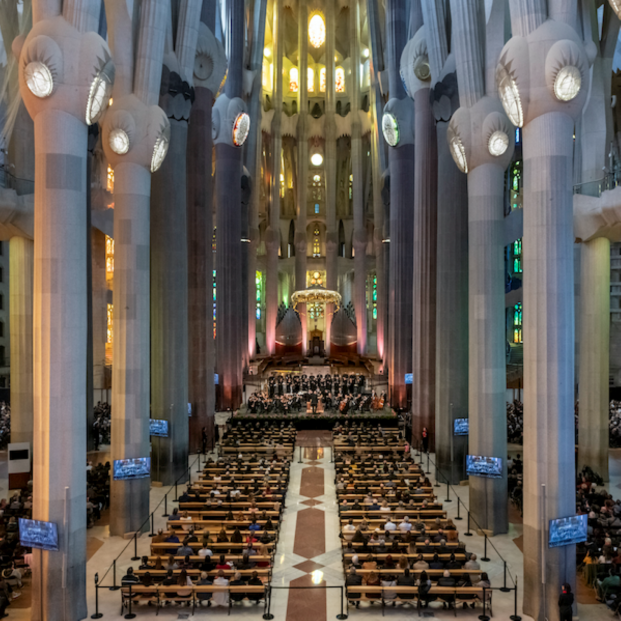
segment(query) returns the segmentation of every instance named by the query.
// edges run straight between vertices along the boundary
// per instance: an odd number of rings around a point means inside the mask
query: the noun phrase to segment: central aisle
[[[277,554],[274,561],[272,586],[309,587],[321,585],[340,586],[345,582],[342,567],[338,517],[334,482],[335,474],[334,466],[331,462],[331,433],[327,431],[300,431],[297,436],[296,449],[290,475],[290,482]],[[340,607],[340,591],[336,589],[274,589],[272,597],[272,612],[276,619],[326,621],[328,606],[331,611]],[[302,463],[298,463],[300,458],[300,450],[302,446]]]

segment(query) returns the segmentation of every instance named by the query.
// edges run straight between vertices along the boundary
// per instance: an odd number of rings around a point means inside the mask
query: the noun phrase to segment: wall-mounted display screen
[[[411,373],[406,373],[405,376],[405,384],[408,385],[412,385],[413,381],[413,374]]]
[[[20,518],[19,519],[19,526],[20,544],[24,547],[34,548],[51,551],[58,551],[58,532],[56,523]]]
[[[481,456],[467,455],[466,464],[466,474],[470,476],[477,476],[491,478],[502,478],[502,458]]]
[[[137,458],[118,460],[114,460],[113,465],[113,480],[127,480],[145,478],[150,477],[150,472],[151,460],[148,456],[143,458]]]
[[[454,435],[459,436],[467,436],[469,433],[469,418],[460,418],[454,420]]]
[[[549,546],[550,548],[579,543],[587,541],[587,514],[583,514],[562,518],[554,519],[549,521]]]
[[[162,419],[150,419],[150,435],[160,437],[168,437],[168,429],[169,421]]]

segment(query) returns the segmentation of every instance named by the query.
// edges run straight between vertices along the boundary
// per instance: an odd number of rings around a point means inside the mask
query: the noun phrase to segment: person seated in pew
[[[174,531],[171,531],[169,535],[165,540],[165,543],[180,543],[180,541],[178,537]]]
[[[402,586],[415,587],[415,578],[410,574],[410,570],[406,567],[403,574],[398,577],[396,582],[397,586]],[[399,593],[399,598],[403,600],[409,600],[414,599],[416,593],[412,592],[413,593]]]
[[[222,528],[218,534],[217,538],[217,542],[221,543],[228,542],[229,542],[229,540],[225,529],[222,526]]]
[[[188,532],[188,534],[186,537],[187,542],[190,543],[198,543],[198,538],[196,537],[194,527],[191,527]]]
[[[444,569],[444,564],[440,559],[437,553],[435,553],[430,564],[429,565],[430,569]]]
[[[257,586],[262,586],[263,584],[262,580],[259,577],[256,571],[253,571],[251,577],[248,581],[248,585]],[[261,593],[256,592],[252,592],[247,594],[248,599],[255,604],[259,603],[263,596]]]
[[[155,560],[154,566],[154,570],[158,570],[159,571],[163,570],[162,559],[160,556],[157,556]]]
[[[378,543],[375,547],[375,552],[378,553],[383,554],[381,553],[386,553],[388,549],[384,537],[380,537],[378,541]]]
[[[181,556],[192,555],[193,553],[193,548],[189,546],[187,540],[185,540],[182,544],[177,550],[175,555],[177,556]]]
[[[461,569],[461,564],[457,561],[454,553],[451,553],[450,556],[449,561],[447,564],[447,568],[448,570],[457,569]]]
[[[142,556],[141,563],[139,567],[140,570],[144,570],[153,569],[154,567],[152,563],[150,563],[149,558],[148,556]]]
[[[398,566],[400,570],[409,569],[410,565],[408,558],[403,553],[399,558]]]
[[[465,575],[462,580],[457,582],[457,587],[471,587],[473,586],[469,575]],[[475,600],[478,598],[475,594],[459,594],[458,596],[460,600]],[[463,604],[463,608],[468,608],[468,603],[464,601]],[[475,608],[475,603],[476,602],[472,601],[470,605],[471,608]]]
[[[222,606],[226,607],[229,603],[229,595],[228,591],[216,591],[213,595],[213,604],[216,606]],[[228,586],[230,581],[225,577],[222,569],[220,569],[215,580],[213,582],[213,586]]]
[[[236,572],[232,580],[230,581],[229,586],[243,586],[246,584],[242,579],[242,573]],[[233,592],[233,590],[230,594],[230,598],[233,603],[238,602],[242,602],[245,597],[246,597],[246,593],[242,592]]]
[[[393,558],[391,554],[388,554],[384,560],[383,565],[383,569],[395,569],[396,565]]]
[[[455,587],[456,583],[455,579],[451,576],[450,572],[447,568],[444,572],[442,577],[438,579],[437,585],[441,587]],[[443,607],[446,608],[452,609],[455,601],[455,595],[444,594],[439,597],[443,602]]]
[[[409,532],[412,528],[412,524],[410,523],[408,515],[403,518],[403,521],[399,524],[399,528],[400,532],[405,533]]]
[[[470,554],[469,560],[464,564],[464,569],[470,570],[477,571],[481,569],[480,565],[477,561],[477,555],[473,553],[474,554]],[[480,580],[479,574],[474,574],[474,573],[469,576],[472,583],[474,584]]]
[[[370,571],[366,576],[363,583],[368,586],[381,586],[379,575],[374,571]],[[371,600],[371,604],[374,600],[378,600],[381,596],[381,592],[366,592],[365,594],[367,599]]]
[[[178,502],[181,503],[186,503],[191,501],[191,499],[189,493],[189,488],[183,491],[183,492],[180,497],[179,495]]]
[[[207,542],[203,541],[201,549],[198,550],[198,556],[202,558],[209,556],[211,557],[213,553],[211,549],[208,548]]]
[[[424,560],[423,554],[419,554],[416,561],[412,567],[416,570],[425,570],[430,569],[430,567],[428,563]]]
[[[249,555],[245,552],[243,553],[241,561],[236,562],[236,568],[240,570],[247,570],[252,568],[256,565],[250,561],[250,559]]]
[[[364,564],[363,562],[362,568],[366,570],[373,570],[377,569],[377,563],[374,558],[372,554],[369,554],[366,558]]]
[[[360,563],[359,556],[355,553],[352,557],[351,561],[350,568],[352,567],[356,569],[360,569],[362,568],[362,564]]]
[[[196,596],[200,606],[204,606],[208,607],[211,606],[211,601],[212,593],[202,592],[197,592]],[[209,578],[207,572],[203,571],[200,576],[199,580],[197,581],[196,586],[206,586],[214,584]]]
[[[390,532],[395,531],[397,527],[395,523],[391,520],[390,516],[388,516],[384,525],[384,531],[386,531]]]
[[[381,581],[381,586],[385,589],[382,595],[383,599],[390,602],[388,605],[394,606],[395,604],[394,600],[396,599],[397,595],[396,591],[390,590],[390,587],[396,586],[397,582],[396,576],[390,574],[382,576]]]
[[[429,603],[435,601],[436,597],[431,594],[430,595],[430,591],[432,584],[426,571],[422,571],[419,579],[418,586],[418,593],[419,601],[423,608],[428,608]]]
[[[121,583],[122,587],[127,587],[136,586],[140,584],[140,578],[134,574],[133,567],[130,566],[127,570],[126,575],[122,578]],[[132,593],[130,597],[134,598],[138,595],[136,593]]]
[[[182,569],[178,577],[177,582],[178,588],[176,592],[177,597],[183,598],[187,598],[192,595],[192,591],[193,583],[190,577],[187,573],[185,569]],[[184,605],[185,601],[181,603]]]
[[[213,560],[212,556],[205,556],[199,566],[199,570],[207,572],[214,570],[212,569],[215,569],[216,565]]]
[[[204,530],[202,536],[201,543],[202,543],[204,547],[205,545],[209,546],[209,544],[214,543],[213,539],[210,534],[210,530]]]
[[[444,535],[443,528],[442,530],[441,528],[437,530],[437,534],[433,537],[433,542],[435,543],[439,543],[444,539]]]
[[[236,526],[230,540],[231,543],[243,543],[244,539],[238,526]]]
[[[216,569],[221,570],[229,570],[233,567],[232,566],[231,562],[227,562],[226,560],[226,556],[222,553],[219,557],[218,563],[216,565]]]
[[[191,560],[191,555],[187,554],[184,558],[182,562],[180,563],[179,568],[183,570],[192,569],[194,566]]]
[[[164,568],[164,569],[169,570],[174,570],[178,569],[179,566],[175,559],[173,555],[169,555],[167,562]]]
[[[152,543],[164,543],[166,540],[167,536],[164,532],[162,528],[159,528],[156,535],[152,538]]]
[[[147,571],[141,576],[140,581],[142,586],[149,587],[154,585],[155,583],[150,572],[148,571]]]
[[[417,551],[420,553],[424,554],[428,554],[435,553],[436,549],[432,546],[430,541],[431,540],[427,539],[423,542],[422,546],[421,544],[417,544]]]
[[[169,569],[165,578],[162,583],[162,587],[163,586],[167,587],[175,585],[177,581],[173,574],[173,570]],[[166,601],[170,598],[174,598],[177,592],[171,591],[165,591],[162,593],[160,593],[160,597],[164,600],[164,604],[169,603]]]
[[[251,523],[248,528],[249,531],[254,532],[259,531],[261,530],[261,526],[257,523],[256,518],[253,517]]]

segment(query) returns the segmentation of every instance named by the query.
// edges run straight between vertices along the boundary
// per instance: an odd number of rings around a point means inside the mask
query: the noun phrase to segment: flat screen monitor
[[[214,374],[214,384],[217,385],[219,384],[219,374],[215,373]]]
[[[24,547],[34,548],[51,551],[58,551],[58,532],[56,523],[28,519],[24,518],[19,518],[19,526],[20,544]]]
[[[477,476],[489,478],[502,478],[502,458],[481,456],[467,455],[466,466],[466,474],[470,476]]]
[[[192,404],[190,403],[188,403],[188,416],[191,416],[192,414]]]
[[[113,465],[113,480],[130,480],[150,477],[150,464],[151,460],[148,456],[141,458],[135,458],[119,460],[114,460]]]
[[[587,514],[583,514],[562,518],[554,519],[549,521],[549,547],[551,548],[585,542],[587,539]]]
[[[163,419],[150,419],[150,435],[160,437],[168,437],[168,421]]]
[[[469,418],[460,418],[454,420],[454,436],[467,436],[469,433]]]
[[[29,449],[20,449],[18,450],[9,450],[9,460],[13,461],[16,460],[29,460]]]
[[[408,385],[412,385],[413,381],[413,374],[411,373],[406,373],[405,376],[405,384]]]

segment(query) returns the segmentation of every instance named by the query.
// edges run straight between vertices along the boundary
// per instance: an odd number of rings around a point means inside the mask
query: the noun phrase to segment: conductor
[[[312,413],[314,416],[317,412],[318,400],[318,396],[317,394],[314,390],[311,395],[311,405]]]

